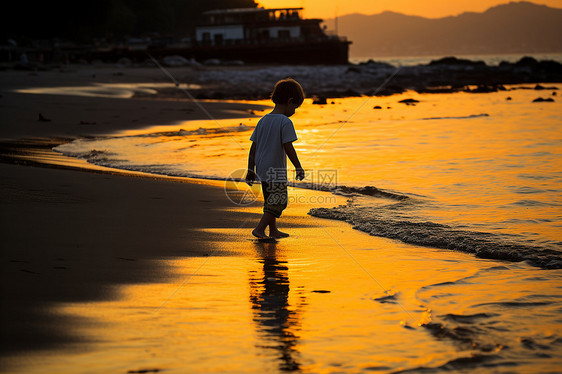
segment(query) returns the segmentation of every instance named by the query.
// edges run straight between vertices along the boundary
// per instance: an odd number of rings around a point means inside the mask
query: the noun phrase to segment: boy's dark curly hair
[[[287,104],[292,97],[294,103],[299,106],[303,103],[305,96],[304,91],[301,85],[295,80],[291,78],[287,78],[277,82],[271,95],[272,101],[276,104]]]

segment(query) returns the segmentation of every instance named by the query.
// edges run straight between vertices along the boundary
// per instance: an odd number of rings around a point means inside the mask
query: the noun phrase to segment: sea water
[[[533,85],[518,85],[493,93],[419,94],[412,92],[385,97],[365,97],[330,99],[326,105],[314,105],[308,99],[292,118],[299,140],[294,144],[307,174],[306,181],[293,183],[304,188],[330,189],[351,198],[349,205],[334,209],[312,209],[311,215],[347,220],[363,231],[415,244],[475,253],[483,257],[528,261],[543,268],[560,268],[562,244],[562,115],[558,85],[549,85],[546,90],[535,90]],[[98,165],[165,175],[217,179],[243,178],[250,143],[249,138],[258,119],[268,110],[244,120],[190,121],[174,126],[158,127],[95,138],[79,139],[54,149],[68,156],[83,158]],[[553,98],[555,102],[532,102],[538,97]],[[409,104],[401,103],[405,98],[417,101]]]
[[[177,282],[121,286],[119,300],[62,304],[55,312],[101,322],[76,326],[74,332],[96,338],[83,353],[40,360],[45,369],[86,366],[92,370],[165,370],[169,372],[411,372],[558,373],[562,360],[561,299],[562,147],[560,85],[542,85],[553,88],[535,91],[534,86],[508,86],[506,91],[487,93],[418,94],[411,92],[385,97],[329,99],[327,105],[314,105],[308,99],[292,118],[299,140],[294,144],[308,177],[304,182],[295,182],[290,195],[305,197],[290,206],[286,214],[309,212],[316,216],[345,220],[373,236],[345,231],[347,223],[330,220],[310,229],[304,221],[290,228],[292,236],[276,244],[250,243],[238,228],[208,230],[217,240],[217,250],[204,258],[180,258],[168,261]],[[56,147],[56,151],[103,166],[168,175],[224,180],[243,178],[252,129],[266,110],[247,120],[195,121],[78,140]],[[308,204],[316,196],[331,195],[338,197],[337,204]],[[553,98],[554,102],[532,102],[536,97]],[[235,209],[258,211],[259,206],[240,206]],[[414,106],[399,102],[405,99],[415,99]]]

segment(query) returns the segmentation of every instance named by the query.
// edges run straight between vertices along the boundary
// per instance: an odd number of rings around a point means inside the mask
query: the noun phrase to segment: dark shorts
[[[287,183],[273,182],[263,182],[262,180],[261,184],[264,197],[264,213],[269,213],[273,215],[278,218],[280,217],[283,211],[287,206],[288,202]]]

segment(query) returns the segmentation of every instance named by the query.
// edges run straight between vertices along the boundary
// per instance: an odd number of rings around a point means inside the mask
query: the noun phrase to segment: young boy
[[[286,160],[287,155],[296,169],[296,178],[300,180],[304,179],[304,172],[292,143],[297,139],[293,124],[289,118],[304,101],[304,93],[300,84],[289,77],[276,83],[271,98],[275,105],[273,111],[261,118],[250,138],[253,142],[249,152],[248,165],[248,171],[246,177],[246,182],[251,185],[256,179],[256,175],[261,182],[264,199],[263,215],[257,226],[251,233],[258,238],[267,238],[265,230],[269,225],[269,238],[280,238],[289,236],[289,234],[279,231],[276,224],[276,219],[280,217],[288,202],[287,191],[287,164]]]

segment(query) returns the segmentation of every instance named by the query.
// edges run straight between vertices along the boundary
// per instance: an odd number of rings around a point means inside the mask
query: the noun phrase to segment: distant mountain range
[[[482,13],[467,12],[459,15],[435,19],[406,15],[389,11],[373,15],[351,14],[338,17],[338,35],[347,36],[353,43],[350,50],[351,57],[367,57],[441,55],[522,53],[543,53],[562,52],[562,9],[522,1],[510,3],[493,7]],[[329,30],[335,30],[335,19],[328,19],[324,21]]]

